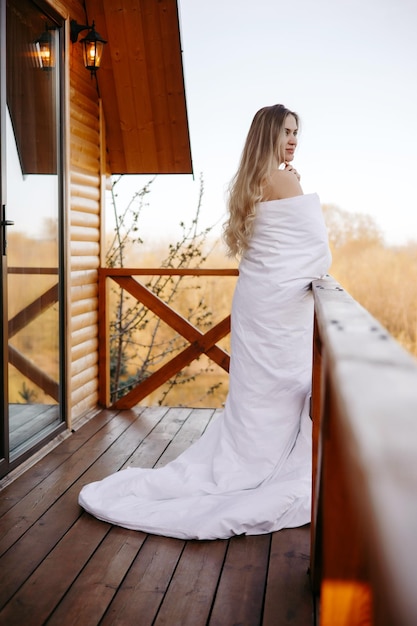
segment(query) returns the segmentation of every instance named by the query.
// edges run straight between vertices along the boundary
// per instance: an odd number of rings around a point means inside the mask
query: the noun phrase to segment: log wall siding
[[[100,265],[101,214],[102,194],[101,188],[100,115],[100,103],[95,81],[83,66],[81,51],[81,46],[69,44],[70,64],[69,86],[70,152],[69,195],[70,199],[69,216],[69,252],[70,265],[68,293],[70,295],[68,332],[69,368],[68,384],[69,404],[69,425],[96,406],[98,401],[98,342],[97,311],[98,307],[97,286],[97,270]]]
[[[111,137],[123,130],[123,148],[129,156],[118,155],[128,159],[133,171],[149,171],[132,161],[137,150],[146,152],[149,162],[160,159],[160,171],[192,171],[178,34],[176,1],[166,0],[159,7],[147,2],[130,7],[126,15],[111,1],[87,2],[83,0],[40,0],[41,5],[49,5],[65,22],[65,67],[63,76],[65,99],[65,212],[66,342],[67,347],[65,392],[68,426],[98,404],[98,323],[97,270],[104,262],[104,199],[109,182]],[[90,24],[93,18],[100,21],[100,29],[110,27],[114,30],[114,10],[130,30],[130,36],[137,40],[137,28],[132,28],[131,21],[136,15],[139,6],[146,20],[147,50],[146,62],[151,68],[151,79],[147,87],[154,99],[152,110],[154,118],[145,120],[155,127],[151,132],[158,140],[158,154],[151,153],[145,141],[148,127],[139,116],[143,108],[133,108],[134,132],[125,132],[129,125],[118,109],[108,108],[115,95],[113,87],[109,90],[105,88],[115,71],[109,49],[98,78],[106,106],[108,142],[97,82],[84,67],[81,44],[70,42],[70,20],[74,19],[80,24]],[[137,68],[136,53],[128,49],[118,94],[123,94],[121,105],[126,106],[125,87],[123,83],[127,76],[129,89],[142,90],[142,80],[129,80],[128,67]],[[112,38],[114,50],[125,41]],[[172,161],[163,161],[168,153]],[[177,162],[180,154],[185,161]],[[117,73],[121,69],[117,61]]]

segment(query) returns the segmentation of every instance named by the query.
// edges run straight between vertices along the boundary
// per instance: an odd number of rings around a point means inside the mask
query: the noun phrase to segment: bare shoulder
[[[276,169],[273,173],[264,188],[264,195],[263,200],[267,201],[270,200],[283,199],[301,195],[303,195],[303,192],[300,183],[295,175],[291,171],[285,170],[280,170]]]

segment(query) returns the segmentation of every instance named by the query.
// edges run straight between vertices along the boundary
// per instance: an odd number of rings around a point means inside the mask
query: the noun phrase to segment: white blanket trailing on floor
[[[78,500],[86,510],[100,519],[125,527],[172,537],[205,539],[226,538],[236,534],[260,534],[308,523],[310,519],[311,487],[311,421],[309,417],[309,401],[311,380],[313,313],[312,280],[323,276],[329,268],[330,256],[319,198],[315,193],[286,199],[259,203],[257,210],[253,240],[241,263],[232,309],[231,361],[229,393],[224,410],[202,437],[175,460],[160,469],[128,468],[84,487]]]

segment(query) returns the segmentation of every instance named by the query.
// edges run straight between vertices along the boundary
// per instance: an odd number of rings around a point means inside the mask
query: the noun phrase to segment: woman
[[[80,505],[99,518],[118,525],[147,532],[186,539],[205,539],[226,538],[236,534],[259,534],[304,524],[310,521],[311,485],[311,421],[309,417],[309,403],[311,380],[313,309],[311,282],[326,273],[330,262],[326,231],[317,194],[303,195],[297,171],[291,165],[297,143],[298,116],[281,105],[262,108],[255,116],[245,144],[239,168],[231,186],[229,204],[230,216],[225,228],[225,239],[230,254],[241,256],[239,272],[232,308],[231,355],[229,392],[223,412],[198,441],[175,460],[160,469],[129,468],[83,488],[80,495]]]

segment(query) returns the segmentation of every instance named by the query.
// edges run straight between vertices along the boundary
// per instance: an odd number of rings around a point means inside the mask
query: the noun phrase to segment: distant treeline
[[[324,211],[333,257],[331,275],[398,340],[408,351],[417,357],[417,242],[402,246],[388,246],[374,220],[368,215],[347,213],[332,205],[324,205]]]

